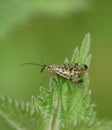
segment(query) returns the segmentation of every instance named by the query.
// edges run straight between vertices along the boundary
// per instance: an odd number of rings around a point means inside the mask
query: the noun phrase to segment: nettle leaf
[[[37,126],[40,130],[43,126],[42,127],[43,122],[42,124],[42,118],[40,114],[38,113],[37,112],[35,106],[31,103],[33,102],[26,102],[26,103],[23,101],[20,102],[15,99],[12,99],[11,97],[4,95],[0,95],[0,114],[12,127],[16,130],[37,130]]]

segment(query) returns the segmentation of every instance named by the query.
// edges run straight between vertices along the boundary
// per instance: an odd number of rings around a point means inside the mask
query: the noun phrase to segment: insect
[[[81,79],[81,75],[85,72],[84,71],[88,69],[88,66],[85,64],[76,63],[74,64],[56,64],[46,65],[42,65],[34,63],[24,63],[23,65],[29,64],[38,66],[42,67],[41,70],[42,73],[45,69],[46,70],[52,74],[60,76],[73,82],[79,83],[77,82],[83,82],[82,77]]]

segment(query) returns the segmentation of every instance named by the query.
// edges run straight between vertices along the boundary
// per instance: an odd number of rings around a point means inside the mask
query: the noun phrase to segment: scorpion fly
[[[42,73],[45,69],[46,70],[52,74],[55,75],[60,76],[71,81],[76,83],[80,82],[84,82],[83,81],[81,77],[81,76],[85,71],[86,69],[87,71],[88,66],[85,64],[76,63],[74,64],[56,64],[46,65],[42,65],[34,63],[24,63],[23,65],[31,64],[32,65],[40,66],[41,67],[41,71]]]

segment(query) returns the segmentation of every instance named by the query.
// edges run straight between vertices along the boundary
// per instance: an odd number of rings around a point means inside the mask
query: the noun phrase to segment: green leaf
[[[4,95],[0,95],[0,114],[12,127],[16,130],[37,130],[37,125],[39,130],[40,129],[42,130],[43,124],[41,116],[36,110],[35,106],[31,103],[33,102],[26,102],[26,103],[23,101],[20,102],[15,99],[13,99],[8,96]]]

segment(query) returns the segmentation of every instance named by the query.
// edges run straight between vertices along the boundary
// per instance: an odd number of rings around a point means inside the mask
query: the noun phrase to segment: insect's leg
[[[70,77],[70,80],[73,82],[83,82],[82,77],[81,79],[79,75],[74,75],[76,76]]]
[[[55,79],[53,80],[58,81],[57,75],[56,74],[52,72],[51,75],[52,79]]]

